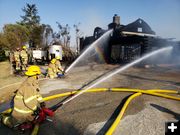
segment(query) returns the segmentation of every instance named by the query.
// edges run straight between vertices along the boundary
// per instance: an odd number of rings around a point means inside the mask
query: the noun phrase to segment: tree
[[[26,5],[27,6],[22,9],[22,10],[25,14],[26,15],[22,16],[21,15],[22,21],[19,23],[27,27],[28,28],[30,33],[29,38],[29,43],[30,47],[35,47],[39,46],[39,48],[42,44],[41,45],[42,37],[43,28],[40,24],[40,16],[36,15],[38,14],[38,12],[37,8],[35,4],[31,4],[33,5],[27,3]]]
[[[57,23],[60,30],[59,32],[63,39],[63,44],[65,47],[69,47],[70,37],[70,28],[68,24],[65,25],[67,26],[62,26],[59,22],[55,22]]]
[[[74,24],[73,27],[75,28],[76,38],[76,50],[79,55],[80,52],[80,38],[81,38],[83,34],[80,30],[79,27],[80,23],[76,24]]]
[[[21,16],[22,20],[21,23],[26,25],[30,27],[32,27],[38,25],[39,25],[40,21],[40,16],[37,15],[38,11],[36,6],[37,5],[33,4],[32,5],[27,3],[26,5],[27,6],[22,9],[22,11],[26,14],[23,16]]]
[[[46,24],[48,25],[44,24],[42,24],[42,27],[43,31],[42,36],[43,44],[47,46],[48,45],[48,41],[49,37],[52,37],[53,35],[53,30],[50,25]]]
[[[2,40],[0,43],[1,45],[10,49],[14,49],[14,48],[23,46],[23,45],[29,41],[29,33],[28,29],[24,26],[17,24],[6,24],[3,28],[3,34],[2,32],[0,37]]]
[[[0,34],[0,48],[7,48],[7,44],[8,44],[7,40],[2,32]]]
[[[41,26],[34,26],[30,34],[30,38],[32,42],[31,47],[38,47],[36,48],[42,47],[42,39],[43,27]]]

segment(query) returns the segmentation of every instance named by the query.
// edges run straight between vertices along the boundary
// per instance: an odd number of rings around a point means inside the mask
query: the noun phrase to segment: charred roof
[[[143,20],[139,18],[140,19],[138,19],[135,21],[123,27],[121,30],[122,31],[132,32],[139,33],[151,34],[155,35],[155,33],[147,23]]]

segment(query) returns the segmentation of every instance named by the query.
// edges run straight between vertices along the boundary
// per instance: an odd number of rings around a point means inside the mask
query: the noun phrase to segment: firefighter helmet
[[[60,56],[56,56],[56,59],[59,60],[60,60],[61,57]]]
[[[27,47],[25,45],[21,48],[26,49]]]
[[[54,57],[51,61],[52,65],[53,64],[57,61],[56,60]]]
[[[28,77],[29,76],[40,75],[41,73],[40,67],[35,65],[32,65],[32,67],[31,65],[25,73]]]

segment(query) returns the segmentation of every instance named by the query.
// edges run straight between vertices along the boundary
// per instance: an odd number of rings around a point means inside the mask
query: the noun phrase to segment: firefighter
[[[34,113],[38,108],[39,106],[44,108],[45,104],[42,97],[39,92],[40,88],[39,90],[38,80],[39,76],[41,73],[40,68],[37,66],[33,65],[28,68],[28,69],[25,73],[26,77],[27,76],[29,77],[24,81],[16,92],[14,97],[12,101],[13,101],[13,105],[12,112],[11,111],[10,115],[3,115],[1,120],[3,124],[11,128],[15,126],[16,125],[21,124],[25,122],[29,122],[33,121],[35,117]]]
[[[16,71],[20,70],[21,68],[20,55],[20,48],[16,48],[16,51],[14,53],[14,57],[16,68],[15,66]]]
[[[49,64],[48,66],[48,70],[47,73],[48,71],[47,76],[48,77],[52,79],[58,76],[57,75],[56,73],[57,73],[55,64],[56,60],[54,57]]]
[[[21,51],[20,54],[22,67],[22,70],[26,70],[26,69],[28,65],[28,54],[26,50],[26,46],[23,46]]]
[[[16,65],[13,52],[10,52],[9,55],[9,60],[11,69],[10,74],[13,74],[16,68]]]
[[[63,69],[61,65],[60,58],[60,56],[56,56],[56,60],[55,65],[57,74],[62,74],[63,73]]]

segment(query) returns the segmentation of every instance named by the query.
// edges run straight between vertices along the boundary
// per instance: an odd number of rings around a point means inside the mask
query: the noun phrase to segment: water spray
[[[114,75],[123,71],[140,62],[143,60],[144,60],[154,55],[167,51],[171,51],[173,47],[167,47],[165,48],[159,49],[147,54],[140,58],[124,66],[117,69],[114,70],[116,71],[113,71],[105,76],[106,77],[101,76],[95,83],[86,88],[82,90],[80,89],[76,95],[76,93],[71,95],[71,96],[66,98],[62,101],[57,104],[51,108],[51,109],[55,110],[59,108],[61,106],[69,102],[85,92],[89,89],[90,89],[95,86],[106,80]]]
[[[86,49],[74,62],[65,70],[65,74],[66,73],[80,61],[80,59],[84,57],[85,55],[86,54],[87,54],[89,50],[93,49],[98,42],[102,40],[102,39],[110,34],[113,30],[110,30],[108,31],[99,38]]]

